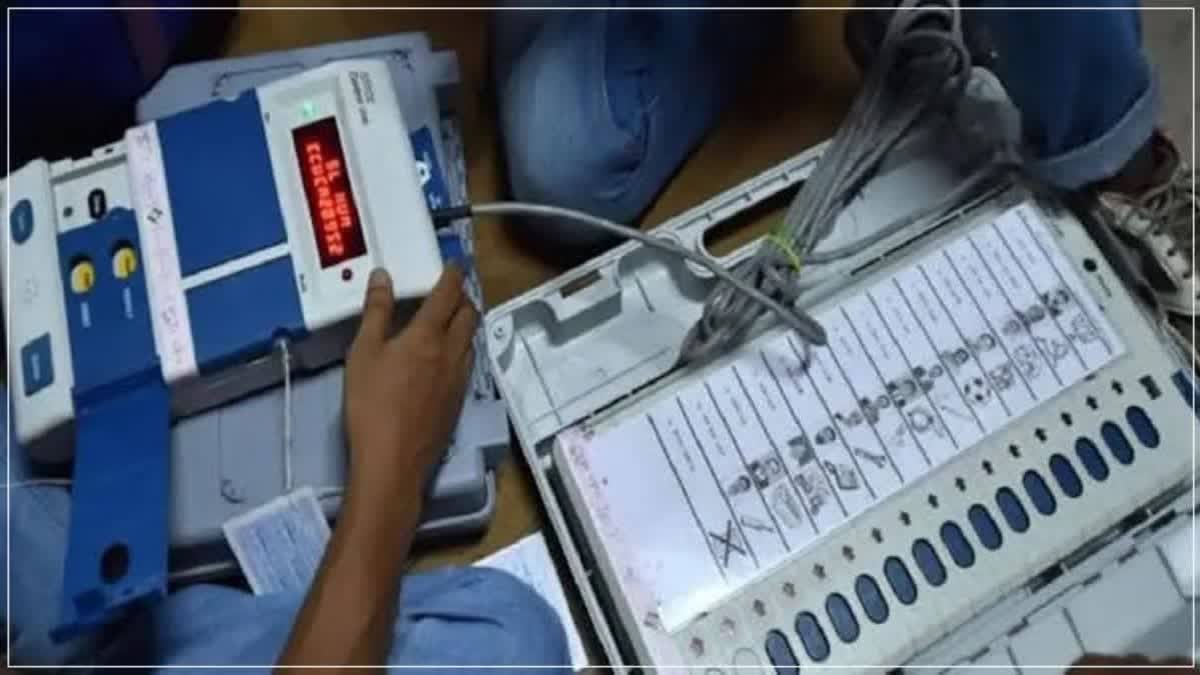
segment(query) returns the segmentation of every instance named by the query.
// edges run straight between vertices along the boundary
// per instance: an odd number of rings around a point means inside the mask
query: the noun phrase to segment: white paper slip
[[[563,436],[575,482],[596,487],[584,494],[591,514],[605,514],[605,528],[597,527],[606,549],[624,552],[617,566],[655,599],[640,611],[655,613],[669,632],[879,501],[906,486],[1120,356],[1125,347],[1034,208],[1020,206],[976,228],[814,314],[830,336],[827,347],[812,348],[805,366],[801,345],[792,334],[767,335],[743,347],[734,361],[682,382],[638,411],[595,433]]]
[[[557,613],[567,635],[572,666],[578,672],[589,665],[585,650],[571,613],[558,575],[541,532],[536,532],[476,563],[481,566],[503,570],[529,584]]]
[[[307,591],[314,577],[330,537],[330,529],[312,488],[304,487],[270,501],[251,511],[231,519],[222,525],[224,534],[253,592],[258,595],[283,591]]]

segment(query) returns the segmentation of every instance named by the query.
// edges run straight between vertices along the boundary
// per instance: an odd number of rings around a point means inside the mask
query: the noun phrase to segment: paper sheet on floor
[[[746,346],[735,361],[681,385],[642,412],[596,434],[569,436],[571,469],[596,488],[585,495],[591,514],[603,514],[614,548],[633,558],[617,564],[654,598],[639,610],[671,630],[870,507],[1116,358],[1125,348],[1035,209],[1022,205],[874,283],[858,293],[815,314],[828,331],[829,345],[812,349],[808,368],[803,367],[801,345],[790,335],[769,335]]]
[[[588,666],[587,655],[567,603],[562,586],[542,533],[537,532],[477,562],[477,565],[504,570],[526,582],[555,609],[567,634],[572,666],[577,672]]]

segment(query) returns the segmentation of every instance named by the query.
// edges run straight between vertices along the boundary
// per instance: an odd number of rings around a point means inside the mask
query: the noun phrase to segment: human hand
[[[479,316],[462,289],[463,276],[457,267],[448,264],[438,282],[406,327],[396,335],[390,335],[394,308],[391,279],[383,269],[371,273],[359,331],[347,355],[344,400],[346,432],[350,451],[349,491],[361,493],[395,495],[398,486],[412,490],[420,490],[429,471],[446,447],[461,408],[472,358],[472,339]]]

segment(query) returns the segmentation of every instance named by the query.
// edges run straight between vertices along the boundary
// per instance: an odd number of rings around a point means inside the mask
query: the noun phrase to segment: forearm
[[[419,484],[389,494],[365,489],[355,489],[354,480],[317,574],[306,598],[279,662],[280,667],[291,665],[382,665],[386,660],[390,645],[403,567],[417,523],[421,501]]]

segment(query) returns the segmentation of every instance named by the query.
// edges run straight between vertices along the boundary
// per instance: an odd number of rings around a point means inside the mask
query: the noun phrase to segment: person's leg
[[[494,18],[493,35],[495,78],[511,188],[516,198],[577,208],[618,221],[631,221],[642,213],[691,151],[715,123],[733,91],[754,46],[769,40],[760,29],[771,24],[763,14],[684,11],[575,11],[569,12],[501,12]],[[605,240],[589,230],[548,227],[544,234],[561,243],[589,245]]]
[[[10,555],[5,557],[0,580],[0,598],[9,597],[9,605],[0,611],[10,633],[9,657],[11,666],[87,663],[99,637],[86,636],[61,644],[52,643],[49,634],[59,619],[61,589],[70,511],[70,494],[64,487],[40,484],[41,479],[34,475],[24,449],[17,443],[14,431],[10,429],[9,443],[0,462],[0,477],[7,481],[0,495],[0,515],[4,522]],[[0,405],[0,426],[8,426],[7,408]]]
[[[450,672],[452,666],[570,666],[566,637],[555,613],[530,587],[506,573],[492,569],[469,567],[406,576],[401,590],[400,608],[388,664],[428,667],[432,670]],[[183,589],[119,627],[121,631],[100,657],[100,663],[115,665],[226,665],[271,666],[281,653],[303,599],[300,593],[254,596],[232,588],[204,585]]]
[[[1022,116],[1023,132],[1027,146],[1029,171],[1050,184],[1069,189],[1088,187],[1100,195],[1100,214],[1135,246],[1143,258],[1145,274],[1164,309],[1184,319],[1196,315],[1200,297],[1195,278],[1196,261],[1192,225],[1198,208],[1190,169],[1184,165],[1175,146],[1155,129],[1160,119],[1158,83],[1142,49],[1139,11],[1135,9],[1080,10],[1072,8],[1048,11],[1014,9],[999,11],[977,11],[974,16],[990,33],[999,54],[994,67]],[[1087,6],[1120,6],[1128,3],[1088,0]]]
[[[1072,6],[1129,6],[1114,0],[1078,2],[1058,2],[1062,9],[1047,10],[1021,9],[1018,3],[1007,3],[1013,10],[972,10],[970,17],[987,31],[997,51],[994,69],[1021,115],[1030,172],[1057,187],[1073,189],[1113,178],[1143,159],[1159,118],[1159,100],[1156,80],[1142,50],[1138,9],[1077,9]]]
[[[555,611],[525,583],[505,572],[489,568],[469,567],[411,576],[405,583],[401,617],[391,655],[391,663],[433,666],[563,666],[561,672],[571,672],[569,649],[565,632]]]

